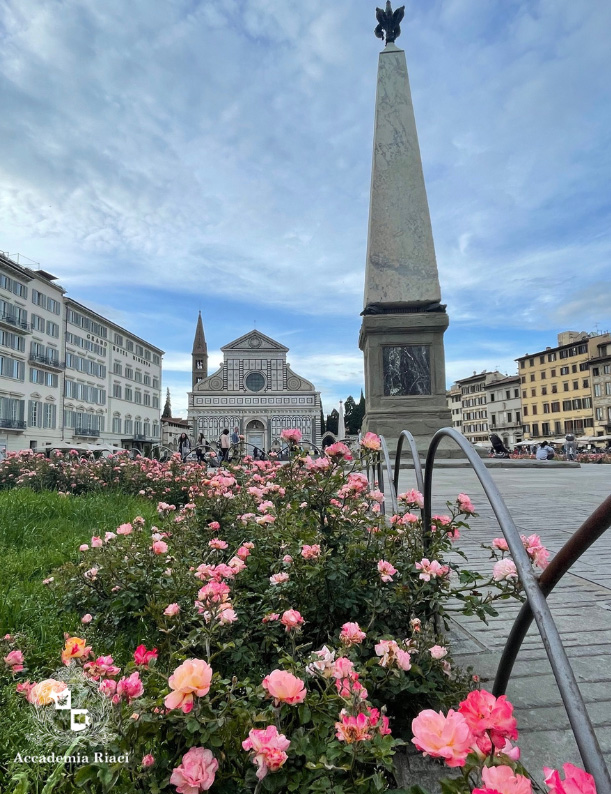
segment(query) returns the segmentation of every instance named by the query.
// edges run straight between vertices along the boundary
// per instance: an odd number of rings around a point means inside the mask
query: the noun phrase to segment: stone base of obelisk
[[[443,335],[450,321],[446,312],[419,312],[415,306],[411,311],[364,315],[359,340],[359,347],[364,352],[366,410],[361,432],[370,431],[384,436],[394,458],[400,432],[407,429],[414,436],[419,453],[423,458],[435,432],[441,428],[452,426],[451,412],[447,405]],[[444,440],[436,454],[440,457],[460,458],[464,456],[452,441]],[[404,443],[406,457],[410,453]]]

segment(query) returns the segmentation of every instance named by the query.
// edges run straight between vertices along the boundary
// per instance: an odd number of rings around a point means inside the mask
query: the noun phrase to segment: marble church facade
[[[193,369],[192,390],[188,396],[188,417],[194,438],[198,439],[201,433],[209,441],[217,441],[224,428],[228,428],[231,433],[236,425],[249,445],[269,450],[279,445],[281,430],[298,427],[304,439],[320,447],[320,394],[311,382],[294,372],[286,361],[288,349],[256,329],[222,347],[223,363],[217,371],[207,375],[207,350],[200,316],[198,322],[193,350]]]

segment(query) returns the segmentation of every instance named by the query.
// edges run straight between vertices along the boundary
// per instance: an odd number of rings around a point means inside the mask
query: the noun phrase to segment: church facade
[[[208,375],[208,358],[202,320],[199,316],[193,348],[192,389],[188,396],[188,417],[195,440],[202,436],[208,441],[217,441],[225,427],[232,432],[236,426],[247,443],[247,451],[252,451],[252,447],[269,450],[281,445],[280,436],[282,429],[299,428],[304,439],[319,447],[321,402],[319,393],[311,382],[294,372],[286,361],[288,348],[257,330],[253,330],[221,348],[224,362],[217,371]]]

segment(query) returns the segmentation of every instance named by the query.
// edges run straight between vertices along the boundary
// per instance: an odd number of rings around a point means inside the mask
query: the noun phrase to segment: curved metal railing
[[[442,428],[434,434],[427,452],[423,478],[421,464],[414,438],[409,431],[403,431],[398,440],[394,471],[391,465],[386,440],[381,436],[381,455],[377,458],[378,488],[384,492],[383,462],[386,468],[389,482],[389,495],[392,507],[396,513],[399,471],[404,441],[408,442],[413,461],[418,488],[424,495],[423,522],[425,528],[430,526],[433,475],[436,452],[442,439],[448,438],[454,441],[467,458],[479,480],[494,512],[512,555],[527,599],[518,616],[507,641],[497,672],[494,688],[495,695],[504,693],[516,657],[530,624],[535,621],[554,674],[584,766],[595,778],[598,794],[611,794],[611,778],[570,663],[548,604],[545,598],[571,566],[583,553],[611,524],[611,496],[606,500],[559,552],[538,580],[535,575],[518,530],[502,497],[479,455],[463,435],[453,428]]]

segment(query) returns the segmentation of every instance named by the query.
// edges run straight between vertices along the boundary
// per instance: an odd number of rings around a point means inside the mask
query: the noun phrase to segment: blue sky
[[[357,345],[363,291],[376,71],[380,43],[373,35],[376,3],[363,0],[131,0],[3,0],[0,17],[0,250],[25,255],[56,275],[70,294],[166,350],[163,387],[170,386],[175,414],[185,414],[192,343],[198,309],[202,309],[212,368],[221,361],[220,347],[255,326],[290,348],[289,363],[318,386],[327,412],[350,393],[357,397],[362,384],[362,357]],[[406,50],[443,295],[451,322],[445,337],[448,382],[484,368],[515,372],[514,357],[554,344],[559,330],[608,330],[611,262],[611,81],[611,5],[601,0],[414,0],[408,3],[399,45]]]

